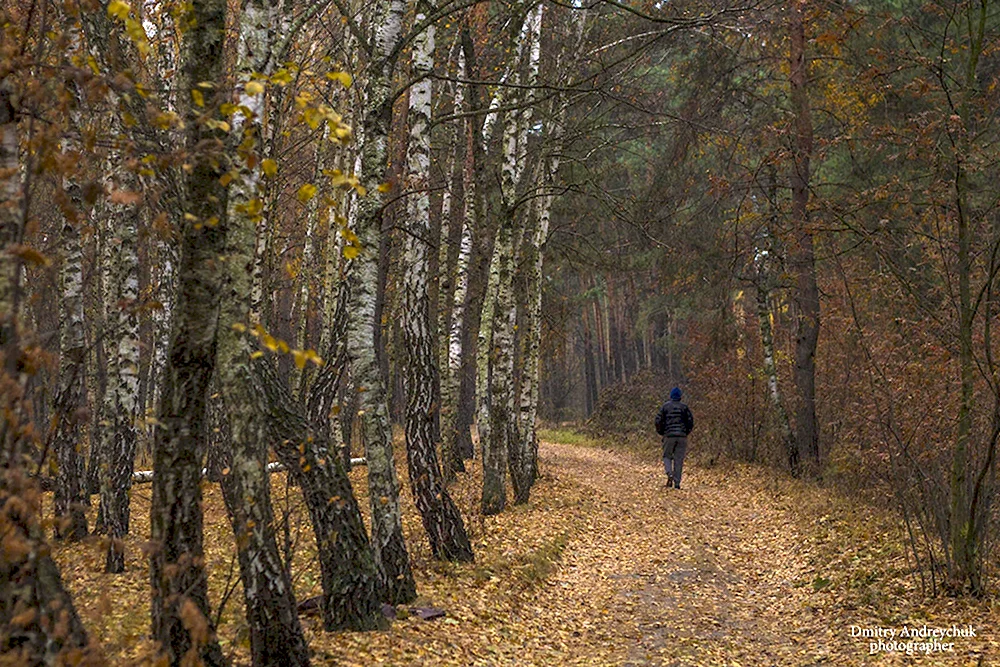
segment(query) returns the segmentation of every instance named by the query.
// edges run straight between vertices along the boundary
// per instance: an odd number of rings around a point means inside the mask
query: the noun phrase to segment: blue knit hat
[[[670,399],[674,401],[679,401],[682,396],[682,392],[678,387],[674,387],[670,393]]]

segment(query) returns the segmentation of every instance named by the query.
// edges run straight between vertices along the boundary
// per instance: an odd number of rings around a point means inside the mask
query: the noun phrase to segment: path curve
[[[686,466],[683,490],[668,489],[659,461],[643,460],[632,454],[587,447],[541,443],[541,469],[559,477],[569,477],[592,491],[595,510],[589,514],[586,527],[567,547],[559,567],[527,612],[542,617],[557,606],[566,622],[558,630],[558,651],[567,664],[678,665],[771,665],[864,664],[866,651],[818,607],[810,605],[811,581],[815,575],[789,509],[781,506],[760,481],[728,478],[722,471]],[[557,647],[535,646],[540,656]]]

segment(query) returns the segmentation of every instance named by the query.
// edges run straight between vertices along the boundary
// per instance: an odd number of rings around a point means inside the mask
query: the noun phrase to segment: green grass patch
[[[543,428],[538,431],[538,438],[543,441],[559,444],[574,445],[592,447],[598,447],[603,446],[601,442],[591,436],[569,428]]]

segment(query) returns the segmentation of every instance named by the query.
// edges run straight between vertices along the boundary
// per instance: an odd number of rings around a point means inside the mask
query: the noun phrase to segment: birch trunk
[[[767,379],[769,399],[778,421],[783,444],[790,469],[794,471],[798,469],[798,450],[781,393],[775,359],[775,352],[771,320],[770,297],[770,290],[765,278],[759,277],[757,287],[757,313],[762,346],[764,371]]]
[[[307,205],[306,227],[300,266],[298,272],[299,286],[296,309],[298,318],[294,349],[305,350],[307,346],[309,327],[309,312],[313,291],[311,287],[311,270],[314,262],[316,239],[316,232],[319,222],[321,196],[317,195],[310,199]],[[325,124],[315,147],[314,180],[320,179],[326,167],[326,155],[329,138],[329,126]],[[310,375],[311,366],[307,364],[300,368],[294,365],[291,375],[291,384],[295,397],[300,400],[304,400]]]
[[[439,331],[442,342],[440,361],[442,455],[445,483],[450,484],[455,478],[457,473],[465,471],[459,409],[459,397],[462,362],[462,345],[465,323],[464,311],[468,290],[469,273],[468,269],[472,248],[470,217],[474,211],[475,187],[474,183],[473,124],[471,117],[466,123],[466,141],[464,161],[462,165],[463,197],[459,247],[453,275],[449,278],[454,288],[442,295],[451,302],[441,308],[449,314],[442,318],[442,326]],[[456,83],[454,106],[456,112],[468,111],[463,83]],[[446,207],[442,202],[442,218],[447,221],[451,215],[451,203],[450,190],[455,175],[449,173]],[[460,52],[458,58],[458,79],[467,78],[464,53]],[[450,268],[446,261],[443,265],[445,273]],[[470,437],[465,433],[464,438]]]
[[[89,505],[89,496],[86,492],[84,459],[79,449],[84,429],[83,416],[86,406],[86,350],[84,330],[82,251],[79,230],[70,220],[64,220],[62,234],[64,254],[61,275],[62,279],[60,359],[56,415],[57,423],[53,447],[58,461],[58,478],[54,496],[57,536],[73,541],[87,537],[88,527],[84,506]]]
[[[98,662],[100,657],[90,645],[85,629],[62,582],[58,567],[52,559],[41,522],[40,494],[22,466],[26,445],[24,436],[27,431],[23,376],[18,367],[21,351],[17,319],[21,274],[20,263],[10,248],[21,241],[25,216],[17,114],[12,102],[13,93],[7,80],[0,82],[0,365],[0,415],[0,526],[5,556],[0,563],[0,649],[12,664],[80,664],[85,661]]]
[[[520,430],[522,493],[515,493],[515,503],[525,503],[528,499],[528,493],[537,475],[538,440],[537,435],[537,415],[539,395],[539,364],[541,340],[542,283],[543,277],[543,248],[547,238],[553,200],[554,178],[559,169],[562,130],[561,119],[555,129],[554,151],[545,164],[546,173],[545,178],[548,191],[538,199],[537,220],[536,227],[530,238],[526,255],[531,263],[527,292],[527,310],[524,335],[526,340],[521,387],[519,424]]]
[[[83,281],[83,254],[79,228],[84,220],[70,218],[85,217],[85,207],[79,187],[73,180],[76,174],[69,174],[64,182],[64,190],[74,207],[75,215],[64,217],[61,232],[63,255],[60,275],[62,295],[60,302],[60,353],[54,416],[56,421],[53,448],[58,466],[58,473],[54,496],[55,534],[72,542],[87,536],[88,526],[84,508],[91,503],[85,488],[86,478],[85,460],[80,450],[85,426],[83,416],[86,412],[86,354]],[[71,51],[78,54],[82,48],[80,30],[75,25],[71,30]],[[76,104],[70,112],[73,125],[79,129],[83,124],[79,110],[79,89]],[[64,139],[64,147],[78,157],[82,152],[76,140]]]
[[[768,395],[778,423],[787,462],[793,474],[798,472],[800,463],[800,451],[793,433],[780,386],[773,335],[772,317],[770,303],[775,279],[774,272],[773,259],[776,255],[771,230],[767,229],[762,248],[758,249],[754,260],[755,282],[757,297],[757,314],[762,346],[764,371],[767,379]],[[767,197],[769,204],[769,217],[772,228],[778,224],[779,212],[777,208],[778,187],[776,169],[770,166],[768,170]]]
[[[362,181],[369,194],[359,201],[355,233],[362,248],[349,266],[348,350],[353,378],[360,395],[361,427],[365,445],[372,510],[372,535],[376,557],[384,577],[387,599],[391,604],[408,602],[416,598],[416,589],[403,535],[396,474],[392,450],[392,439],[385,387],[374,347],[378,323],[375,318],[378,295],[378,255],[381,242],[381,198],[378,188],[385,178],[387,159],[387,141],[392,119],[391,78],[394,62],[389,60],[399,42],[405,5],[401,0],[391,0],[379,7],[384,9],[376,36],[376,60],[371,63],[366,89],[368,94],[363,113]]]
[[[111,378],[111,445],[106,452],[107,458],[101,468],[101,513],[109,539],[105,567],[106,573],[120,573],[125,569],[123,540],[129,532],[130,505],[129,501],[137,438],[137,420],[139,412],[139,326],[136,311],[138,296],[138,268],[137,241],[138,211],[131,207],[116,207],[110,212],[120,221],[117,260],[115,268],[117,323],[116,375]]]
[[[516,306],[513,293],[515,212],[506,210],[497,239],[497,281],[495,301],[492,316],[492,343],[490,351],[489,414],[489,427],[488,438],[483,446],[484,466],[483,513],[488,515],[500,512],[506,504],[505,469],[519,470],[520,465],[519,448],[515,446],[517,439],[516,416],[514,412],[514,332],[516,317]],[[512,479],[515,495],[522,490],[517,486],[521,479]]]
[[[494,316],[497,306],[503,254],[504,240],[500,231],[495,242],[484,296],[477,342],[476,391],[477,416],[476,420],[479,444],[483,462],[482,514],[489,515],[501,512],[506,504],[506,447],[497,447],[492,432],[493,424],[491,415],[496,398],[492,395],[493,386],[492,376],[495,371],[492,358],[494,346],[495,325]]]
[[[518,455],[511,445],[516,439],[515,434],[513,358],[513,334],[516,311],[513,293],[515,209],[513,204],[519,168],[516,162],[519,129],[516,122],[507,122],[504,135],[504,158],[501,181],[500,221],[490,267],[489,282],[481,329],[487,328],[487,336],[480,335],[481,374],[486,376],[484,399],[480,404],[480,425],[489,424],[485,436],[480,432],[484,472],[482,503],[482,514],[489,515],[499,513],[506,506],[506,488],[505,477],[511,454]],[[515,469],[519,466],[519,460],[512,463]]]
[[[499,211],[500,220],[490,270],[490,286],[494,291],[491,314],[484,309],[481,332],[489,319],[488,368],[480,371],[481,377],[488,374],[488,382],[479,382],[488,386],[488,393],[480,408],[480,429],[488,413],[489,426],[486,439],[481,436],[484,463],[483,514],[492,514],[501,511],[506,502],[505,469],[509,464],[516,498],[526,496],[527,489],[515,407],[514,342],[517,306],[513,293],[516,256],[517,197],[522,188],[522,177],[526,172],[528,131],[533,111],[533,93],[531,87],[537,79],[540,52],[539,35],[541,20],[541,5],[528,12],[520,29],[516,53],[506,77],[514,87],[522,83],[518,73],[523,53],[527,53],[526,85],[528,91],[522,100],[525,104],[521,111],[505,113],[500,185],[501,203],[494,210]],[[492,109],[485,122],[488,128],[501,117],[500,106],[511,101],[504,95],[496,97],[497,106]],[[486,353],[480,349],[480,355],[485,359]]]
[[[301,628],[288,570],[284,567],[276,540],[270,490],[266,425],[267,408],[251,379],[251,329],[259,323],[250,318],[250,300],[258,208],[250,203],[260,197],[259,155],[239,165],[240,174],[229,190],[223,288],[221,300],[216,365],[230,439],[227,447],[219,447],[218,459],[222,466],[221,487],[237,546],[253,664],[309,665],[309,653]],[[251,111],[248,118],[234,114],[234,128],[229,138],[231,150],[240,145],[260,146],[264,95],[250,95],[243,89],[257,70],[267,74],[267,60],[274,45],[270,42],[275,30],[273,10],[265,1],[253,0],[245,6],[240,18],[237,69],[240,87],[239,104]]]
[[[166,363],[166,355],[169,342],[169,335],[173,304],[175,296],[175,274],[174,269],[176,262],[174,243],[162,243],[159,249],[160,259],[158,266],[158,279],[156,284],[155,293],[162,307],[153,311],[154,342],[153,343],[151,380],[153,384],[150,402],[154,415],[158,409],[162,377]]]
[[[425,77],[410,88],[410,141],[408,145],[409,186],[408,213],[410,233],[406,235],[404,262],[404,311],[403,330],[406,364],[405,380],[407,401],[405,426],[408,467],[414,498],[428,536],[433,554],[438,559],[468,562],[473,561],[473,554],[460,512],[450,497],[441,477],[433,434],[434,367],[429,296],[429,269],[430,201],[428,191],[430,168],[431,74],[433,61],[435,29],[431,25],[414,40],[412,75]],[[417,9],[416,22],[421,23],[426,17],[423,5]]]
[[[180,85],[185,111],[185,146],[192,165],[185,178],[185,192],[177,225],[181,232],[181,258],[174,320],[154,447],[154,473],[150,518],[151,527],[152,639],[159,642],[165,658],[171,665],[200,661],[210,666],[226,664],[211,622],[204,562],[201,498],[201,471],[207,446],[205,425],[207,389],[215,368],[215,350],[223,276],[219,257],[225,250],[227,193],[219,178],[229,169],[220,156],[225,136],[199,121],[202,110],[193,104],[191,93],[200,82],[222,82],[224,73],[224,50],[227,4],[222,0],[206,0],[190,6],[183,17],[191,27],[184,33]],[[222,86],[201,90],[206,109],[215,110],[223,103]]]
[[[476,422],[480,449],[483,461],[483,476],[482,512],[487,515],[499,513],[506,504],[506,477],[507,457],[506,446],[498,450],[492,431],[495,401],[493,375],[496,371],[494,361],[496,327],[495,316],[497,310],[501,277],[504,270],[506,240],[513,244],[513,231],[505,229],[508,212],[504,210],[504,202],[497,202],[492,198],[487,200],[487,218],[491,210],[501,209],[500,222],[490,259],[487,281],[482,304],[476,351]],[[490,135],[496,122],[496,113],[491,111],[484,122],[482,144],[484,151],[490,142]],[[503,103],[503,89],[491,100],[490,109],[498,107]],[[512,194],[513,172],[505,172],[504,186]],[[508,146],[509,131],[505,138],[505,147]]]
[[[96,209],[98,247],[97,252],[100,258],[100,267],[95,280],[95,294],[98,305],[98,328],[94,346],[96,367],[95,398],[96,407],[94,411],[87,471],[87,491],[91,494],[99,494],[101,489],[101,470],[107,460],[110,447],[109,431],[105,426],[109,422],[112,403],[110,395],[111,378],[117,374],[117,355],[109,353],[118,319],[111,317],[112,286],[111,270],[115,262],[111,247],[111,237],[110,220],[103,210],[104,204],[99,202]],[[94,528],[95,533],[105,533],[105,528],[102,513],[99,509]]]

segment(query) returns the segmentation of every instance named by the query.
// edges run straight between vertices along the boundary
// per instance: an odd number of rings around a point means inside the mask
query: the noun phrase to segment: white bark
[[[11,100],[12,94],[8,80],[0,80],[0,249],[5,249],[17,239],[22,215],[22,200],[21,171],[19,159],[18,130],[17,120]],[[13,333],[16,301],[15,295],[20,263],[11,255],[6,252],[0,252],[0,343],[6,342],[7,336]]]
[[[379,0],[373,9],[377,21],[374,60],[369,64],[364,109],[362,117],[361,180],[369,195],[359,200],[354,230],[362,249],[350,264],[348,276],[349,290],[347,345],[353,379],[358,388],[361,408],[361,423],[368,461],[369,485],[372,510],[372,538],[377,560],[384,576],[388,600],[394,603],[409,602],[416,596],[416,588],[403,535],[398,496],[399,487],[392,455],[392,437],[385,389],[374,346],[377,323],[375,317],[378,294],[378,255],[381,243],[381,198],[378,186],[384,182],[387,163],[387,142],[392,120],[392,95],[391,82],[395,61],[395,50],[399,44],[405,6],[402,0]]]
[[[551,131],[552,145],[548,158],[543,162],[543,185],[546,190],[537,200],[536,228],[528,240],[529,246],[526,254],[533,259],[528,282],[525,335],[525,350],[521,388],[519,426],[521,442],[523,472],[530,486],[534,481],[537,465],[537,415],[539,392],[539,362],[541,339],[541,322],[543,279],[543,250],[547,239],[552,206],[554,199],[554,182],[559,168],[565,110],[561,110]]]
[[[118,243],[114,272],[116,315],[116,371],[109,379],[110,413],[112,446],[107,449],[108,458],[101,467],[101,514],[110,537],[106,565],[106,572],[120,572],[124,570],[124,553],[121,541],[129,531],[129,491],[137,440],[139,409],[139,325],[136,310],[138,303],[138,213],[133,206],[110,205],[108,212],[110,217],[117,221]],[[136,189],[134,177],[126,173],[111,187],[131,190]]]

